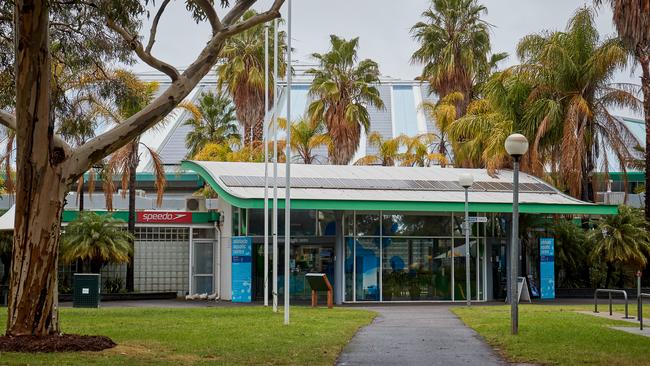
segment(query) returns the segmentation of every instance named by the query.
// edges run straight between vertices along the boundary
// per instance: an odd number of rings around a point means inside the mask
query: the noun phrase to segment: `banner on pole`
[[[232,237],[232,302],[252,302],[252,237]]]
[[[555,286],[554,263],[554,238],[540,238],[540,277],[541,299],[555,299]]]

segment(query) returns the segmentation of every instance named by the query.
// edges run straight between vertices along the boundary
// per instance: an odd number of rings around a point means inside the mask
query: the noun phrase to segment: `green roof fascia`
[[[627,175],[627,180],[633,182],[645,182],[645,174],[646,173],[642,172],[632,171],[634,172],[612,172],[608,173],[608,174],[610,178],[611,179],[615,181],[622,181],[624,180],[624,176]],[[604,176],[604,173],[598,173],[599,178],[600,177]]]
[[[198,224],[215,222],[219,220],[219,212],[209,211],[211,212],[192,212],[192,224]],[[114,218],[122,220],[127,222],[129,214],[128,211],[91,211],[101,215],[111,214]],[[79,215],[79,211],[75,210],[65,210],[62,215],[62,222],[70,222],[76,219]]]
[[[378,200],[374,201],[360,200],[317,200],[291,199],[291,207],[297,209],[348,210],[371,210],[404,211],[451,212],[464,212],[464,202],[432,202],[410,201],[384,201]],[[573,204],[549,204],[521,203],[520,208],[520,213],[563,214],[579,214],[602,215],[616,214],[619,210],[617,205]],[[183,161],[180,167],[195,171],[225,200],[233,206],[243,208],[264,208],[264,199],[244,199],[233,195],[224,190],[202,166],[190,161]],[[512,204],[504,203],[483,203],[476,202],[468,204],[471,212],[494,212],[505,213],[512,212]],[[278,199],[278,208],[284,208],[284,199]],[[272,207],[272,200],[269,205]]]
[[[181,181],[179,182],[188,181],[196,181],[198,185],[202,185],[203,181],[201,177],[197,174],[193,172],[166,172],[165,175],[167,181]],[[155,181],[155,177],[154,173],[150,172],[136,172],[136,181]],[[88,180],[89,172],[84,173],[84,178]],[[115,180],[122,179],[117,175],[115,175]]]

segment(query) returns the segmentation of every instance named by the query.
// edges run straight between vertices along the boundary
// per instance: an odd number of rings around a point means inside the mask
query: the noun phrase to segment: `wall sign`
[[[137,213],[136,222],[141,223],[161,223],[165,224],[180,223],[192,223],[192,212],[165,211],[138,211]]]
[[[541,299],[555,299],[555,285],[554,262],[554,238],[540,238],[540,279]]]
[[[252,237],[232,237],[232,302],[251,302],[252,298]]]

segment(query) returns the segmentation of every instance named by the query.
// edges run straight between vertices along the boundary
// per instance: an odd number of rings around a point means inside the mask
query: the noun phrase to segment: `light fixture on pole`
[[[464,223],[465,239],[465,252],[466,286],[466,295],[467,305],[470,306],[471,304],[471,294],[470,271],[470,237],[471,225],[469,221],[469,207],[468,192],[474,181],[473,175],[469,173],[464,173],[459,176],[458,183],[464,188],[465,196],[465,219]]]
[[[518,235],[519,227],[519,165],[521,157],[528,151],[529,143],[525,136],[518,134],[512,134],[505,140],[505,148],[507,152],[514,160],[513,169],[513,199],[512,220],[510,258],[510,290],[509,298],[511,306],[511,331],[513,335],[518,334],[518,301],[519,299],[517,277],[518,279],[519,245]]]
[[[285,222],[284,265],[284,324],[288,326],[290,317],[290,253],[291,245],[290,240],[291,236],[290,229],[291,225],[290,220],[291,216],[290,205],[290,180],[291,176],[290,172],[291,162],[291,108],[292,64],[292,20],[291,16],[292,12],[292,1],[288,0],[287,33],[287,117],[286,140],[286,163],[285,176],[286,180],[285,187]]]

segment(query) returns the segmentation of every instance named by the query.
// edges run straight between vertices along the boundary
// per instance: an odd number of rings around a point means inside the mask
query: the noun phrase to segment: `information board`
[[[540,279],[541,299],[555,299],[555,285],[554,262],[554,238],[540,238]]]
[[[232,302],[251,302],[252,298],[252,237],[232,237]]]

